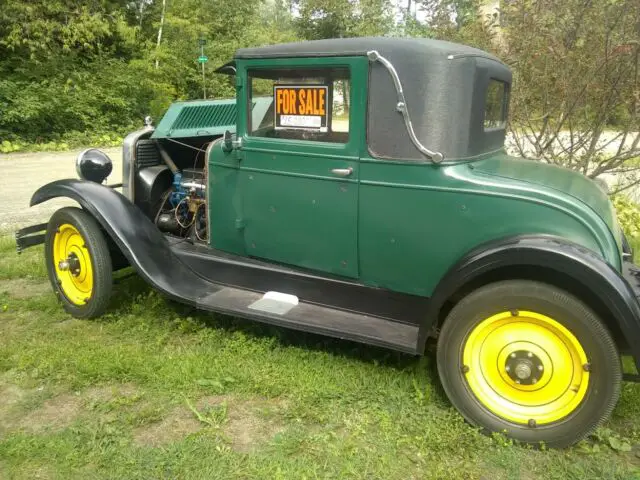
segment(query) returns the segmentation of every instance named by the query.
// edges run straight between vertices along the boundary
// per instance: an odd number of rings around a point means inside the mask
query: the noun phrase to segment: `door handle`
[[[336,168],[331,170],[331,174],[332,173],[339,176],[345,177],[350,176],[353,172],[353,168],[351,167],[347,167],[349,168]]]

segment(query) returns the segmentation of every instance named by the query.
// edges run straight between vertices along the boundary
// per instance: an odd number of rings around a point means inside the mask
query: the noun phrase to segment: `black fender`
[[[622,335],[625,342],[629,347],[637,365],[640,370],[640,306],[633,288],[618,271],[594,252],[581,246],[561,238],[548,235],[537,235],[506,238],[485,244],[467,254],[449,270],[437,285],[428,308],[429,312],[421,330],[419,347],[423,347],[428,335],[432,333],[444,305],[467,286],[486,278],[490,279],[492,272],[503,271],[518,278],[518,269],[527,268],[531,271],[538,269],[565,279],[569,278],[591,295],[592,299],[582,299],[587,303],[594,303],[594,299],[606,309],[607,318],[602,319],[606,322],[612,322]]]
[[[92,182],[74,179],[66,179],[52,182],[39,188],[31,197],[30,207],[57,197],[67,197],[76,201],[99,222],[140,276],[156,289],[175,300],[195,305],[197,299],[208,292],[214,291],[216,287],[189,268],[174,254],[167,239],[140,209],[120,193],[108,187]]]

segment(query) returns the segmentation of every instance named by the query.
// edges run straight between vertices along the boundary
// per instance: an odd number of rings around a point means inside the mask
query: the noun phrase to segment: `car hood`
[[[614,208],[608,196],[594,181],[579,173],[565,168],[540,162],[534,160],[517,158],[506,155],[502,155],[473,163],[474,172],[524,183],[538,187],[542,190],[552,190],[575,198],[588,206],[604,220],[619,244],[621,241]]]

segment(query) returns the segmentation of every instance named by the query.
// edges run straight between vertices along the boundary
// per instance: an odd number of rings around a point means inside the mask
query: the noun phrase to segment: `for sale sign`
[[[306,85],[302,86],[282,85],[274,85],[275,129],[297,129],[314,130],[326,132],[328,123],[328,86],[322,85]]]

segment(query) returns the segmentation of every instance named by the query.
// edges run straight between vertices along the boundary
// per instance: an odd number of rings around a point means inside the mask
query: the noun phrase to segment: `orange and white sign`
[[[321,131],[327,131],[328,109],[328,85],[304,85],[300,86],[284,85],[274,85],[275,119],[275,129],[309,129]]]

